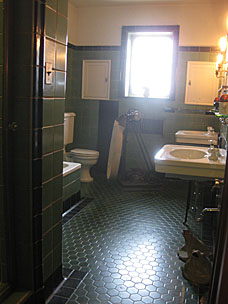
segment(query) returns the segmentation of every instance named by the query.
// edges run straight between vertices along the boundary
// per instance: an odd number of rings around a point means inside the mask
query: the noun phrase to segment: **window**
[[[138,97],[160,99],[174,99],[175,77],[175,73],[177,58],[177,54],[179,34],[179,26],[146,26],[128,27],[122,27],[122,43],[125,61],[124,60],[123,73],[123,93],[125,97]]]

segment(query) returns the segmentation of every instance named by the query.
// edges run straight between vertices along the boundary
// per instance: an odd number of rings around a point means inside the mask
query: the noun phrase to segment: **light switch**
[[[52,63],[50,63],[46,62],[45,65],[46,72],[45,73],[45,84],[52,84],[53,80],[53,74],[52,67]]]

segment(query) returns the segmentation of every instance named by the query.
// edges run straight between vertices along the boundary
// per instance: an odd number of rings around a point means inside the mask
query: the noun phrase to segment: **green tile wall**
[[[12,277],[11,281],[14,287],[23,290],[31,290],[33,294],[32,303],[44,303],[41,290],[51,276],[48,286],[56,287],[62,279],[61,267],[62,241],[61,227],[62,205],[62,173],[63,151],[63,123],[65,103],[66,53],[67,34],[66,30],[67,18],[67,1],[20,0],[15,2],[11,9],[14,18],[10,19],[10,24],[14,31],[10,32],[9,39],[14,40],[15,44],[10,41],[9,48],[11,56],[9,58],[9,90],[10,100],[13,100],[12,108],[8,107],[11,117],[18,123],[18,127],[13,138],[15,157],[12,162],[16,164],[13,176],[12,191],[15,195],[9,202],[13,207],[13,214],[9,217],[14,221],[13,231],[15,231],[14,242],[15,251],[11,253],[15,260],[15,272]],[[43,79],[45,68],[45,62],[53,63],[53,83],[49,85],[44,84]],[[0,24],[0,122],[2,122],[2,28]],[[1,202],[3,196],[2,161],[2,131],[0,123],[0,194]],[[2,239],[2,228],[4,215],[0,207],[0,232],[1,257],[3,252]],[[0,272],[2,278],[3,268],[0,260]],[[0,16],[2,13],[2,4],[0,0]],[[64,24],[63,29],[60,24]]]
[[[185,105],[184,103],[187,66],[187,61],[216,61],[216,53],[212,52],[201,52],[179,51],[176,78],[176,93],[175,100],[171,102],[132,99],[120,97],[120,74],[121,54],[119,50],[107,50],[87,49],[83,50],[68,46],[67,68],[66,107],[66,111],[76,113],[74,143],[68,147],[70,148],[76,147],[97,149],[99,101],[85,100],[81,100],[81,88],[82,60],[89,59],[109,59],[112,61],[111,72],[111,99],[115,100],[119,100],[119,115],[126,113],[131,108],[139,109],[143,114],[145,118],[163,120],[164,124],[163,135],[144,134],[143,139],[151,156],[152,161],[155,152],[165,143],[175,143],[175,132],[180,129],[205,130],[207,125],[212,125],[218,131],[218,121],[212,116],[200,114],[192,114],[168,113],[163,110],[167,107],[173,107],[185,110],[205,110],[209,108],[204,106]],[[129,134],[129,138],[127,148],[127,167],[145,167],[143,159],[138,157],[141,153],[134,134]]]
[[[4,2],[0,1],[0,54],[0,72],[1,70],[0,77],[0,203],[0,257],[0,282],[7,282],[7,272],[6,251],[6,247],[5,240],[6,242],[5,220],[3,203],[4,197],[3,170],[3,131],[2,127],[3,115],[3,109],[2,111],[3,103],[3,79],[2,75],[3,67],[3,3]]]
[[[43,276],[44,284],[50,277],[61,265],[61,247],[62,237],[61,233],[62,199],[62,176],[63,154],[63,129],[65,105],[66,60],[67,48],[67,1],[56,0],[54,1],[46,1],[45,36],[46,36],[45,47],[45,57],[44,62],[52,63],[53,81],[52,85],[44,84],[43,113],[43,136],[42,147],[43,171],[42,175],[43,183],[43,200],[42,204],[43,220],[42,226],[43,242],[43,248],[42,252],[43,260]]]
[[[69,145],[69,149],[75,147],[93,149],[97,149],[98,125],[99,101],[95,100],[81,100],[81,86],[82,64],[82,60],[97,59],[106,59],[112,61],[111,74],[111,79],[110,98],[114,100],[118,100],[119,92],[120,58],[120,51],[108,51],[104,50],[98,51],[78,51],[68,47],[67,64],[67,76],[66,99],[66,112],[76,112],[75,122],[74,143]]]

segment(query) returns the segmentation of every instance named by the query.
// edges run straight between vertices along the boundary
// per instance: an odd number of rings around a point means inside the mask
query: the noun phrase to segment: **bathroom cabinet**
[[[110,98],[110,84],[111,64],[111,60],[83,60],[82,79],[82,99],[105,100],[109,100]]]
[[[185,104],[204,105],[213,105],[214,99],[217,95],[218,87],[218,80],[215,75],[216,66],[216,62],[194,61],[188,61],[187,70],[186,88],[185,95]]]

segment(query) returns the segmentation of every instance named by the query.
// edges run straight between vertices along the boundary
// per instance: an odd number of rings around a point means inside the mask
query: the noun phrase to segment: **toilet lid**
[[[85,149],[75,148],[77,149],[73,149],[72,148],[71,153],[83,156],[97,156],[97,157],[99,156],[99,152],[98,151]]]

